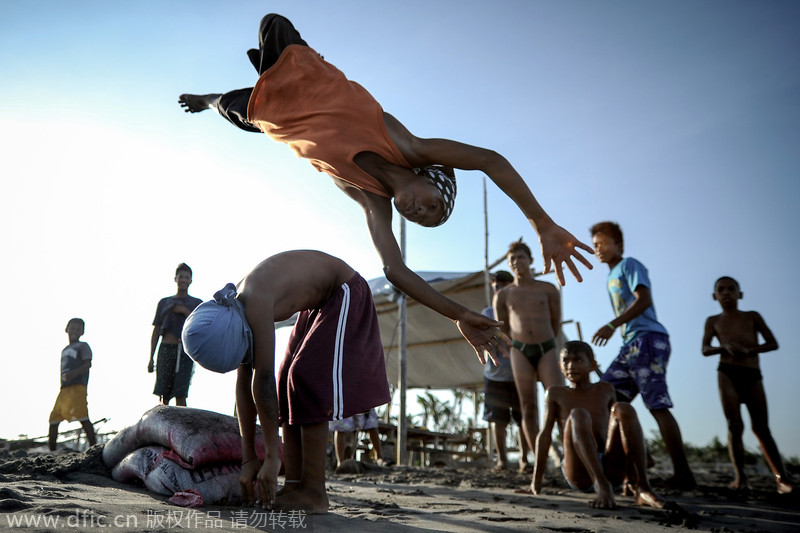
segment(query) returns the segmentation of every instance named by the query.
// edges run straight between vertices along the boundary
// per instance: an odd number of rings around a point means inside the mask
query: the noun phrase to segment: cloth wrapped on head
[[[456,179],[454,173],[451,175],[443,167],[435,166],[429,166],[422,168],[416,168],[412,170],[417,174],[426,177],[430,183],[436,187],[440,194],[443,202],[443,213],[442,218],[430,227],[436,227],[445,223],[453,212],[457,190]]]
[[[228,283],[224,288],[214,294],[214,298],[199,305],[186,319],[182,333],[183,349],[193,360],[205,368],[216,372],[223,373],[236,369],[240,364],[252,362],[252,333],[246,319],[243,304],[236,299],[237,290],[234,284]]]

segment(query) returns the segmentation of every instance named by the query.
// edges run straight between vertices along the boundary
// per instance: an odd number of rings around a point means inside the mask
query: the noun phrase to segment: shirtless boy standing
[[[787,479],[781,457],[768,425],[768,411],[758,354],[779,349],[777,341],[759,313],[755,311],[738,311],[738,302],[743,294],[737,281],[724,275],[715,282],[713,297],[722,306],[722,313],[706,319],[702,348],[703,356],[721,354],[718,370],[718,385],[723,409],[728,425],[728,443],[729,453],[735,469],[735,478],[730,487],[734,489],[747,489],[747,482],[744,467],[744,446],[742,438],[744,426],[739,405],[745,403],[751,418],[752,431],[758,439],[765,457],[776,479],[778,493],[791,493],[793,488]],[[719,342],[718,348],[710,345],[715,336]],[[758,334],[764,339],[764,343],[759,344]]]
[[[519,240],[511,244],[507,254],[508,263],[514,276],[514,283],[495,295],[493,304],[496,319],[503,322],[501,330],[512,339],[511,362],[512,370],[519,397],[522,415],[522,428],[529,445],[532,450],[539,429],[537,381],[541,381],[546,390],[550,386],[563,384],[563,378],[559,370],[556,352],[556,337],[560,329],[561,315],[560,296],[556,287],[549,283],[535,280],[531,272],[532,258],[530,248]]]
[[[229,284],[215,294],[214,299],[198,306],[187,319],[182,336],[186,352],[203,367],[218,372],[237,370],[236,403],[242,440],[242,468],[240,480],[244,501],[251,504],[257,499],[265,508],[306,509],[318,514],[327,512],[329,506],[325,484],[325,471],[329,421],[343,419],[389,402],[390,396],[376,311],[368,284],[356,271],[339,259],[318,251],[298,250],[277,254],[260,263],[236,286]],[[296,312],[300,312],[278,372],[276,391],[274,322],[289,319]],[[277,479],[281,464],[278,430],[279,424],[283,432],[285,480],[284,488],[277,492]],[[262,465],[255,451],[256,415],[260,421],[266,456]]]
[[[564,455],[563,472],[568,484],[576,490],[593,491],[598,495],[589,505],[595,508],[616,508],[612,486],[621,485],[626,478],[634,491],[636,504],[662,508],[667,503],[652,491],[646,475],[646,453],[644,436],[635,411],[628,402],[617,402],[614,387],[606,382],[591,383],[590,376],[597,366],[591,347],[582,341],[569,341],[561,351],[560,367],[570,386],[555,386],[547,390],[544,403],[544,422],[536,442],[534,475],[529,491],[540,495],[547,458],[545,451],[550,448],[553,426],[557,422],[562,431],[564,442]]]

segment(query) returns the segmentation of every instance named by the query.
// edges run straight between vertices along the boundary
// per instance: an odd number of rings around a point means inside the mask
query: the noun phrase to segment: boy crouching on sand
[[[182,336],[185,350],[201,366],[217,372],[227,372],[237,368],[236,403],[242,440],[242,471],[240,479],[243,499],[251,505],[256,499],[266,508],[304,509],[314,513],[326,513],[329,505],[325,485],[326,450],[328,439],[328,420],[339,420],[387,403],[390,398],[376,311],[368,284],[356,271],[339,259],[318,251],[300,250],[278,254],[263,261],[236,286],[229,284],[194,310],[185,323]],[[274,322],[289,319],[295,312],[299,313],[277,376],[277,389],[274,368],[275,333]],[[262,465],[255,453],[256,414],[260,422],[267,455]],[[277,491],[277,479],[281,464],[278,429],[280,423],[283,430],[285,486]]]
[[[769,427],[767,405],[762,376],[759,366],[759,353],[778,350],[778,343],[758,311],[738,311],[738,301],[743,295],[737,281],[725,275],[715,282],[713,298],[720,303],[723,313],[710,317],[706,320],[701,353],[705,356],[720,354],[718,370],[718,383],[721,401],[728,424],[728,444],[730,456],[735,468],[735,478],[729,487],[736,490],[748,488],[744,466],[744,446],[742,438],[744,426],[739,406],[744,402],[750,414],[752,429],[759,441],[765,457],[775,477],[778,492],[785,494],[792,492],[793,487],[787,478],[780,454]],[[718,348],[711,345],[714,336],[720,341]],[[765,343],[759,344],[758,334],[763,337]]]
[[[613,386],[605,382],[591,383],[590,376],[597,366],[591,347],[582,341],[569,341],[562,350],[560,356],[560,369],[569,382],[569,386],[553,386],[548,389],[545,398],[544,423],[537,436],[535,455],[535,468],[530,488],[522,491],[540,494],[554,423],[558,422],[564,441],[564,460],[562,469],[567,482],[573,489],[587,491],[594,490],[597,496],[590,504],[591,508],[616,508],[612,487],[622,485],[626,478],[634,491],[637,504],[663,509],[666,502],[652,491],[646,475],[646,454],[644,437],[634,409],[628,402],[617,402]]]

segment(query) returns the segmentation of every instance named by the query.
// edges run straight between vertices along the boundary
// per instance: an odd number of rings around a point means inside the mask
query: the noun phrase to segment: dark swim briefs
[[[733,364],[724,362],[720,362],[718,366],[718,371],[728,377],[731,381],[737,394],[740,396],[746,395],[752,385],[762,380],[763,376],[759,368]]]
[[[528,344],[515,340],[512,341],[512,346],[520,350],[533,366],[536,368],[542,356],[556,346],[555,339],[551,339],[542,343],[532,344]]]

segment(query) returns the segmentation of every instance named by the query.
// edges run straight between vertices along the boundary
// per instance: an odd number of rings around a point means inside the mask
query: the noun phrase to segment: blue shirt
[[[633,258],[626,257],[611,269],[608,276],[608,290],[612,306],[616,316],[620,316],[635,300],[634,291],[639,286],[647,287],[652,292],[647,270],[640,262]],[[641,314],[623,325],[621,331],[623,338],[624,344],[628,344],[643,333],[654,332],[668,334],[665,328],[658,322],[653,304]]]

